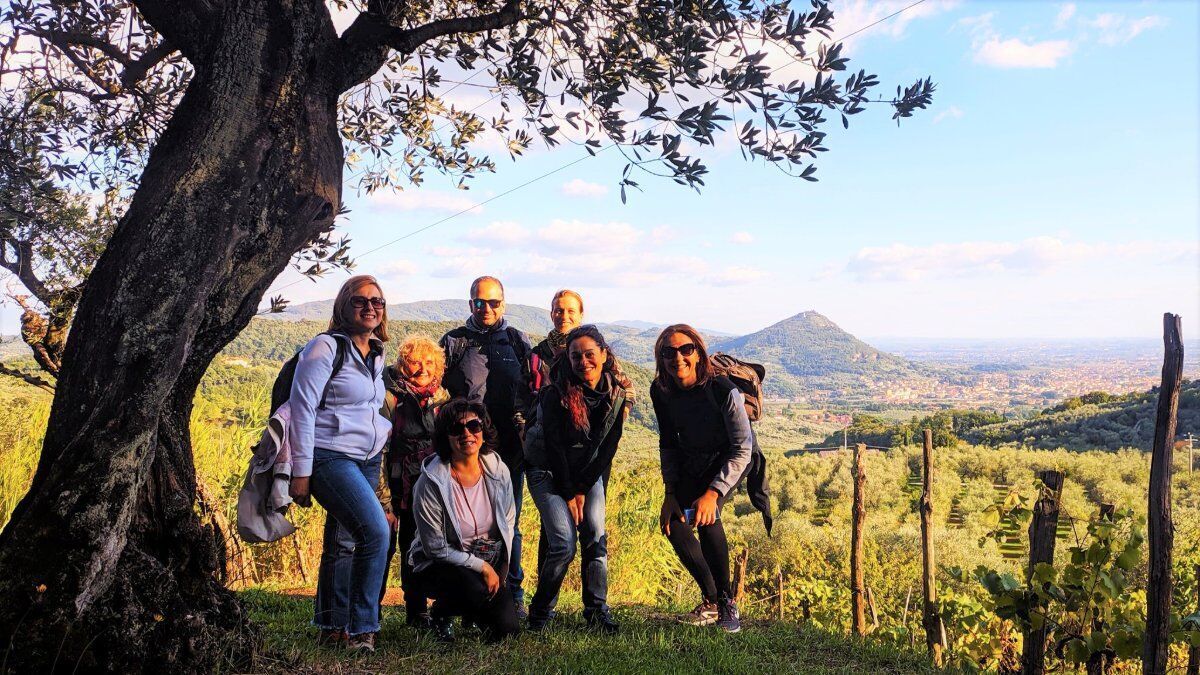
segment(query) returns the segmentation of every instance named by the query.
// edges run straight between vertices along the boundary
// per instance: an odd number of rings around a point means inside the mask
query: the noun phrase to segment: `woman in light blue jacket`
[[[299,355],[289,401],[291,412],[290,431],[293,444],[291,497],[304,506],[312,495],[327,512],[313,623],[320,629],[320,643],[373,652],[375,634],[379,629],[378,595],[386,569],[389,526],[375,494],[382,456],[381,451],[388,438],[391,424],[379,412],[386,394],[381,376],[384,368],[383,343],[387,338],[386,302],[376,278],[362,274],[345,281],[335,300],[329,330],[311,340]]]
[[[452,616],[470,617],[493,640],[499,640],[520,631],[512,594],[499,591],[510,564],[516,511],[509,471],[496,452],[496,432],[483,405],[457,398],[444,405],[438,413],[433,434],[434,454],[424,462],[422,473],[413,489],[412,505],[417,531],[409,556],[414,571],[435,602],[431,612],[437,637],[443,641],[453,641]]]

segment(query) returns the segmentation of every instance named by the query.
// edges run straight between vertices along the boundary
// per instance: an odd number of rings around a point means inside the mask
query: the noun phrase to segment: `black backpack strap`
[[[343,366],[346,358],[347,352],[345,341],[327,332],[326,335],[330,335],[335,340],[336,349],[334,361],[329,379],[326,383],[323,390],[318,409],[326,409],[326,400],[333,380],[337,375]]]
[[[505,327],[515,355],[523,364],[529,355],[530,347],[527,342],[527,339],[520,330],[510,325]]]
[[[611,407],[603,421],[602,426],[602,432],[597,437],[597,449],[607,436],[609,432],[615,424],[618,417],[625,406],[626,396],[626,392],[624,388],[620,388],[620,393],[615,396]]]

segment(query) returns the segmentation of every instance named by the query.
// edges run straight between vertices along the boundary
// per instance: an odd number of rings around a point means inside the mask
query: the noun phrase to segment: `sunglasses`
[[[465,431],[469,432],[473,435],[477,435],[483,432],[483,424],[481,420],[477,419],[472,419],[465,422],[453,422],[448,427],[449,434],[452,436],[459,436]]]
[[[486,306],[490,306],[493,310],[498,309],[503,302],[503,299],[485,299],[477,298],[471,300],[472,307],[477,310],[482,310]]]
[[[691,356],[698,351],[697,345],[693,343],[688,343],[678,347],[664,346],[660,352],[660,356],[665,360],[670,360],[674,358],[676,354],[680,354],[686,358]]]
[[[386,305],[384,298],[376,297],[368,298],[364,296],[352,296],[349,301],[354,309],[364,309],[369,303],[373,309],[383,309]]]

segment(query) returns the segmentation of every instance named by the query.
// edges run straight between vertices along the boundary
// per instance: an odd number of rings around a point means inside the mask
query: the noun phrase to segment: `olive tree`
[[[703,148],[725,133],[750,157],[811,181],[829,121],[843,123],[866,107],[877,78],[848,68],[826,3],[636,0],[525,2],[517,0],[367,0],[362,6],[341,0],[11,0],[2,23],[12,48],[40,56],[5,71],[28,73],[51,61],[36,77],[84,122],[63,130],[62,147],[42,149],[48,166],[71,166],[55,184],[77,180],[98,163],[118,166],[130,179],[127,205],[83,284],[60,361],[51,415],[33,483],[0,536],[0,630],[7,666],[23,671],[77,663],[82,669],[206,671],[250,653],[254,633],[239,602],[222,584],[222,535],[199,517],[188,421],[194,393],[210,361],[251,320],[271,282],[306,249],[332,255],[345,252],[329,237],[341,205],[346,161],[363,189],[388,189],[419,181],[431,168],[464,179],[496,168],[477,141],[496,134],[515,157],[536,143],[623,152],[622,194],[649,173],[695,188],[704,184]],[[928,105],[934,86],[926,79],[901,90],[890,103],[896,120]],[[484,85],[497,109],[455,105],[452,89]],[[354,17],[339,35],[333,17]]]

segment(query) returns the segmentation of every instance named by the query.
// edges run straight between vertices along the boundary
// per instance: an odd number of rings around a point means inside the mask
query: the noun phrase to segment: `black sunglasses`
[[[368,303],[375,309],[383,309],[386,305],[384,298],[376,297],[368,298],[364,296],[351,296],[350,301],[351,305],[356,309],[362,309],[366,307]]]
[[[696,343],[688,343],[678,347],[664,346],[660,351],[660,356],[665,360],[670,360],[674,358],[677,353],[685,357],[691,357],[698,349]]]
[[[489,306],[493,309],[498,309],[503,302],[503,299],[485,299],[477,298],[471,300],[472,306],[475,310],[480,310],[484,309],[485,305]]]
[[[451,436],[457,436],[462,434],[464,430],[469,432],[474,435],[480,434],[483,429],[483,425],[482,421],[476,418],[463,422],[452,422],[448,427],[448,431]]]

